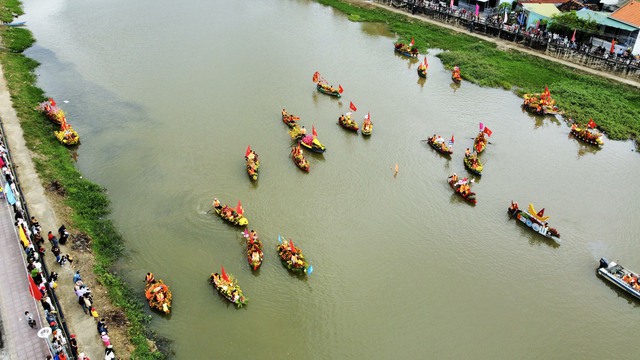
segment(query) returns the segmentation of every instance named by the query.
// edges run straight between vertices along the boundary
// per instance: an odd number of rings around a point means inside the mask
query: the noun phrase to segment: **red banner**
[[[357,110],[356,106],[355,106],[351,101],[349,106],[352,111],[356,112]]]

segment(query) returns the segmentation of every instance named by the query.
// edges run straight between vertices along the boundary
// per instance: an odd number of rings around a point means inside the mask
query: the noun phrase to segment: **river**
[[[572,139],[566,122],[522,113],[520,98],[505,90],[479,87],[465,81],[456,88],[432,49],[427,56],[430,65],[426,82],[418,79],[415,62],[393,54],[394,37],[382,25],[355,23],[332,9],[307,0],[219,1],[110,1],[26,0],[24,17],[38,42],[26,54],[39,61],[39,86],[59,102],[82,139],[76,164],[83,175],[108,189],[113,209],[112,219],[125,238],[127,250],[118,267],[142,298],[144,273],[152,271],[172,287],[174,302],[171,316],[152,315],[152,329],[172,340],[176,359],[242,358],[377,359],[401,358],[546,359],[637,358],[634,341],[623,341],[640,331],[639,304],[596,276],[597,261],[602,255],[640,272],[637,211],[640,195],[634,185],[640,176],[640,159],[631,142],[607,141],[601,150]],[[494,132],[483,155],[484,175],[472,185],[479,202],[474,208],[455,196],[445,180],[452,171],[466,176],[461,156],[478,130],[481,121]],[[240,199],[250,222],[265,244],[265,262],[258,273],[252,273],[245,260],[241,230],[206,212],[214,196],[234,206]],[[328,150],[323,156],[309,155],[311,173],[301,173],[288,158],[291,141],[279,116],[282,107],[299,116],[310,131],[312,123]],[[560,247],[509,219],[506,210],[511,199],[543,209],[563,237]],[[275,254],[278,233],[294,239],[315,269],[312,275],[302,280],[287,273]],[[207,284],[207,277],[222,266],[238,278],[250,305],[235,310]],[[358,107],[357,121],[370,111],[375,129],[370,139],[345,131],[336,124],[337,117],[348,110],[350,100]],[[435,132],[456,139],[452,159],[444,158],[420,141]],[[257,185],[249,182],[242,157],[248,144],[261,156],[261,172]],[[340,100],[317,93],[311,78],[315,71],[345,90]],[[394,178],[392,168],[397,162],[400,172]]]

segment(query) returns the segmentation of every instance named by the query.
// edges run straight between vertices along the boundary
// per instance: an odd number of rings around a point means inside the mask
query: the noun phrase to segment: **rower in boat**
[[[217,209],[221,209],[222,207],[222,206],[218,199],[216,198],[214,198],[213,205],[214,208]]]
[[[465,151],[465,157],[469,157],[471,154],[471,152],[469,148],[468,147]]]
[[[146,283],[150,284],[155,283],[155,279],[153,273],[149,272],[148,272],[145,278]]]

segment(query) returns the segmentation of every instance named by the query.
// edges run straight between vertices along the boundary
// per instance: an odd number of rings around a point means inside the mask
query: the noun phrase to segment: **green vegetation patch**
[[[446,50],[438,55],[445,66],[451,68],[455,65],[459,66],[464,79],[482,86],[502,88],[515,91],[520,97],[525,93],[540,93],[548,86],[557,104],[568,116],[581,123],[587,123],[591,117],[610,138],[617,140],[640,139],[640,89],[597,76],[585,74],[560,64],[516,51],[499,49],[496,44],[425,22],[411,20],[405,15],[370,6],[359,6],[339,0],[316,0],[322,4],[331,6],[361,22],[379,22],[388,24],[389,28],[407,42],[414,37],[416,46],[423,52],[430,48],[437,48]]]
[[[25,29],[5,28],[0,31],[4,45],[8,51],[0,51],[0,64],[2,65],[14,108],[19,116],[27,145],[34,155],[33,160],[41,180],[45,186],[55,180],[59,182],[66,191],[64,203],[72,209],[72,217],[73,227],[88,234],[92,239],[92,248],[95,259],[94,271],[99,282],[107,288],[109,297],[112,303],[124,311],[130,323],[128,334],[135,349],[132,355],[132,359],[163,359],[164,355],[151,349],[147,337],[150,333],[146,326],[149,319],[137,294],[118,276],[111,271],[111,267],[122,254],[123,248],[123,239],[107,216],[110,212],[110,203],[105,189],[83,178],[73,164],[69,150],[58,142],[52,132],[57,128],[42,114],[35,107],[46,98],[42,90],[35,86],[37,78],[34,71],[40,63],[20,53],[33,44],[34,40],[31,32]],[[22,13],[18,1],[8,1],[0,11],[0,19],[12,20],[12,14]],[[9,4],[17,4],[18,8],[9,9]]]

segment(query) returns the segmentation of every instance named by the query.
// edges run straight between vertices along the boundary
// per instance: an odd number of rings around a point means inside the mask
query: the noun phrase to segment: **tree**
[[[571,36],[574,30],[585,35],[596,33],[598,30],[598,25],[595,20],[578,18],[576,11],[571,11],[569,12],[553,15],[547,30],[553,32],[567,36]]]

